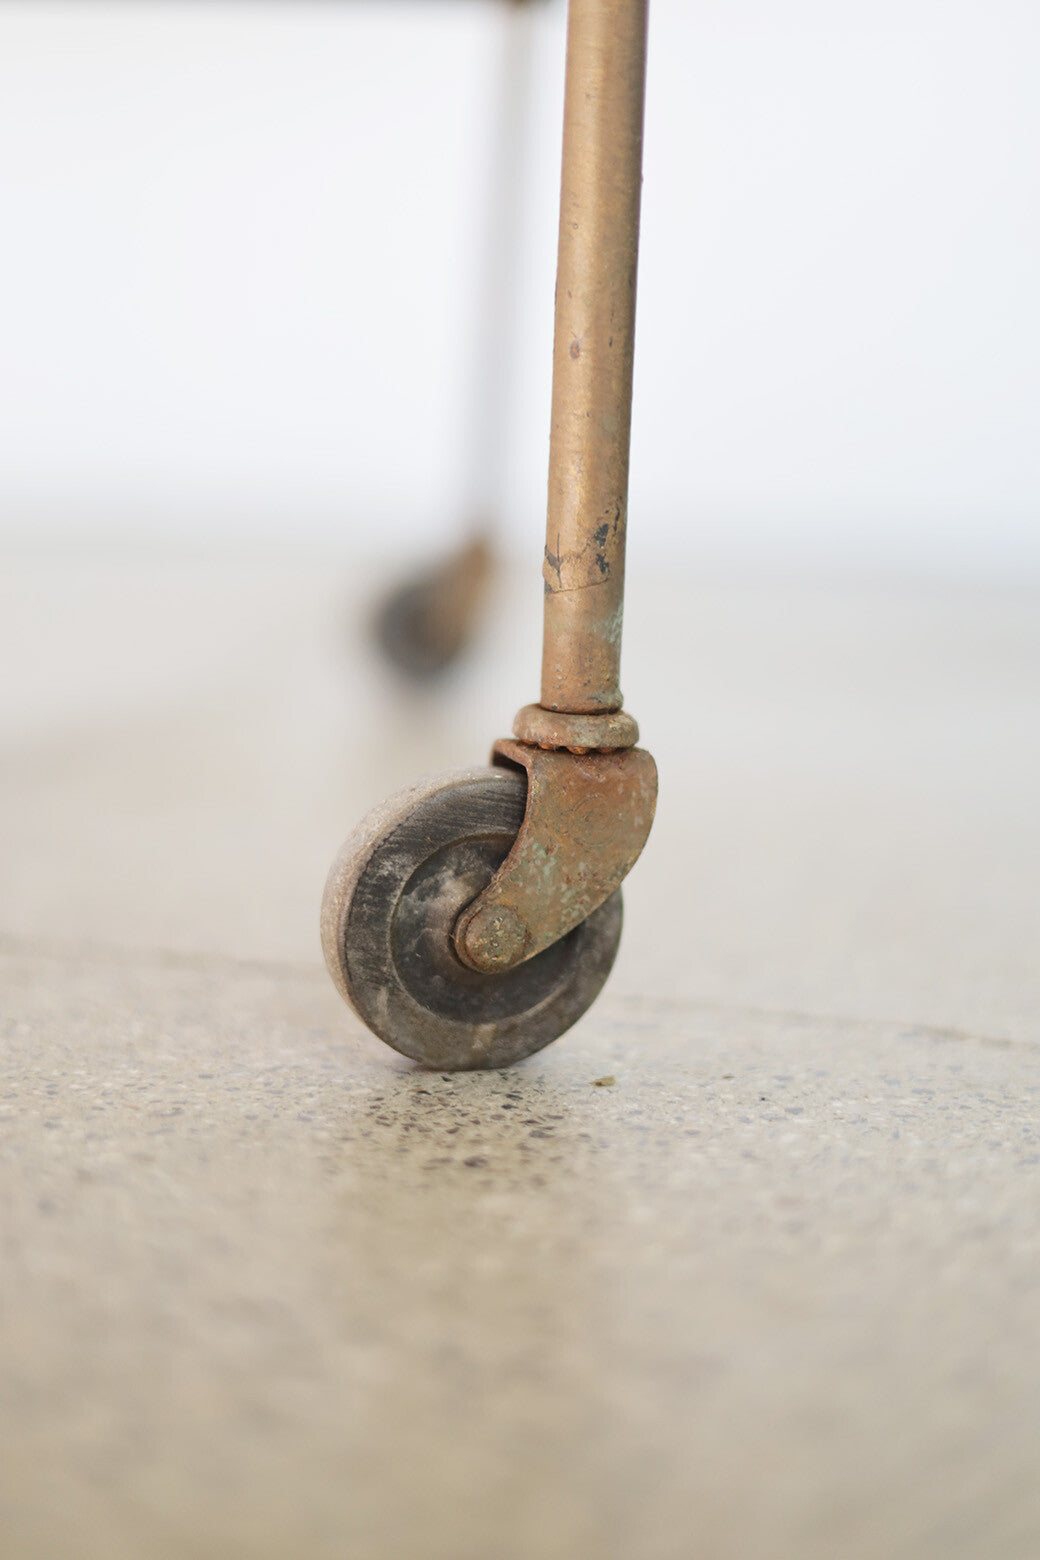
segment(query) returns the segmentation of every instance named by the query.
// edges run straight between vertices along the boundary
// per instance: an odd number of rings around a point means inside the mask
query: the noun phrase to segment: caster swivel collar
[[[396,795],[367,817],[349,838],[331,868],[322,907],[322,943],[335,985],[367,1025],[393,1048],[432,1068],[448,1070],[507,1066],[543,1048],[580,1018],[601,990],[616,956],[622,921],[620,884],[646,843],[656,804],[657,773],[651,756],[637,746],[637,724],[623,710],[619,687],[648,0],[570,0],[554,349],[541,700],[517,714],[513,738],[495,744],[491,766],[428,779]]]

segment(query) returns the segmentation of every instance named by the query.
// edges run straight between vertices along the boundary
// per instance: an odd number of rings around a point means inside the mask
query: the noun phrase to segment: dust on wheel
[[[460,912],[481,892],[512,846],[524,816],[525,777],[504,768],[477,768],[428,779],[398,794],[369,815],[345,843],[330,872],[322,908],[322,941],[327,965],[339,990],[369,1028],[395,1050],[433,1069],[449,1070],[505,1067],[541,1049],[570,1028],[594,1002],[613,965],[621,933],[622,905],[619,891],[562,940],[512,970],[490,976],[465,966],[455,952],[452,933]]]

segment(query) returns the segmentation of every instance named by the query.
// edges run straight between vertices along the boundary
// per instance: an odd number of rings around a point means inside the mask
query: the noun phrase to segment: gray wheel
[[[430,778],[398,794],[369,815],[345,843],[330,872],[322,908],[322,941],[327,965],[339,990],[369,1028],[394,1049],[435,1070],[505,1067],[539,1050],[575,1023],[595,1000],[613,965],[621,933],[622,905],[619,891],[565,938],[514,969],[493,976],[470,969],[457,958],[451,934],[459,914],[481,891],[510,850],[524,816],[525,777],[508,769],[478,768]]]

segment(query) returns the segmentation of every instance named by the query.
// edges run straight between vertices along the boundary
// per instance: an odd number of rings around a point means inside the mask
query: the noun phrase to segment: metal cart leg
[[[498,0],[501,12],[495,122],[491,136],[490,178],[482,221],[483,242],[472,321],[472,364],[465,432],[469,490],[464,505],[464,538],[394,590],[379,605],[373,623],[375,638],[387,661],[407,679],[423,683],[447,671],[471,643],[486,604],[499,550],[510,391],[513,385],[513,324],[520,244],[522,178],[529,117],[534,0]]]
[[[513,739],[495,744],[491,769],[470,770],[412,787],[370,816],[343,849],[330,875],[323,907],[323,945],[333,979],[361,1017],[389,1045],[437,1068],[501,1067],[529,1055],[565,1031],[590,1006],[610,971],[621,931],[620,884],[639,854],[652,825],[657,791],[656,766],[637,742],[637,724],[623,711],[619,685],[647,17],[647,0],[570,0],[554,364],[541,702],[518,712]]]

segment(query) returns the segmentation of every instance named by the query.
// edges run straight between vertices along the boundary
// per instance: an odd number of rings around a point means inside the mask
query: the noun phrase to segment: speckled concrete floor
[[[366,1038],[319,968],[313,923],[326,861],[358,810],[422,769],[472,760],[529,694],[537,648],[536,600],[509,606],[482,659],[433,701],[404,703],[344,634],[367,587],[323,565],[21,559],[1,574],[0,651],[16,673],[0,689],[0,1545],[4,1560],[324,1556],[362,1560],[712,1560],[1036,1556],[1040,1543],[1040,620],[1036,593],[899,586],[633,582],[627,692],[663,768],[661,825],[630,886],[625,948],[609,993],[569,1038],[511,1074],[446,1078],[418,1073]],[[682,728],[670,717],[685,677]]]

